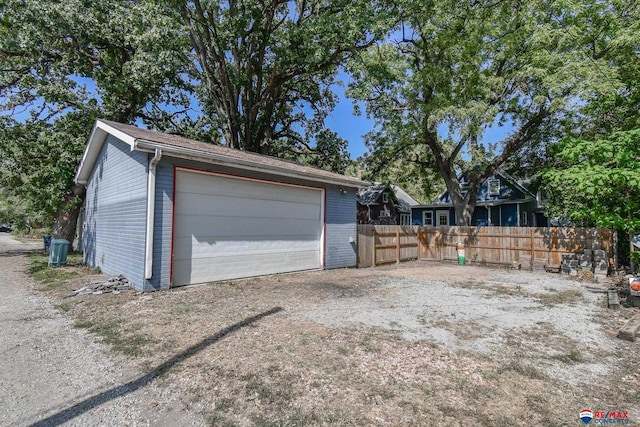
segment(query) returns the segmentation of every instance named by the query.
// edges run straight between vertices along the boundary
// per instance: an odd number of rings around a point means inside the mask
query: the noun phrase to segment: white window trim
[[[436,213],[436,226],[449,226],[449,211],[447,210],[437,210]],[[446,224],[441,224],[440,222],[440,218],[445,216],[446,220]]]
[[[400,216],[400,225],[411,225],[411,214],[403,213],[401,213]]]
[[[382,199],[383,203],[389,203],[389,197],[388,193],[384,192],[386,193],[383,193],[383,195]]]
[[[490,179],[487,181],[488,193],[489,196],[499,196],[500,194],[501,188],[501,184],[499,179]],[[492,183],[496,183],[497,181],[497,186],[492,186]]]
[[[433,216],[433,212],[429,210],[430,211],[423,211],[422,214],[422,220],[423,226],[434,226]],[[428,213],[430,217],[429,219],[429,223],[427,223],[427,215]]]

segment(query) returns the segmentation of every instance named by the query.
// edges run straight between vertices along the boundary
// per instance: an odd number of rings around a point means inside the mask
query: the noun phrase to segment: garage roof
[[[80,184],[86,184],[107,136],[112,135],[130,145],[132,151],[138,151],[153,152],[157,149],[162,150],[163,156],[182,158],[239,168],[272,173],[278,175],[353,187],[367,187],[369,183],[354,177],[350,177],[291,161],[284,160],[265,155],[243,151],[193,140],[178,136],[140,128],[134,126],[106,120],[98,119],[95,124],[76,175],[74,180]]]

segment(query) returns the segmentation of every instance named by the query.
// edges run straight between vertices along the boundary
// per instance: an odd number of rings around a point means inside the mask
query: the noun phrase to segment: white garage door
[[[174,211],[174,233],[173,282],[174,286],[269,274],[320,268],[322,263],[324,190],[178,169],[176,173]]]

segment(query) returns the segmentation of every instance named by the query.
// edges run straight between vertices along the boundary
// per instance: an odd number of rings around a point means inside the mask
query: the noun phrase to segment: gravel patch
[[[182,409],[175,396],[166,393],[132,360],[112,352],[84,330],[74,328],[73,321],[54,307],[48,298],[41,294],[26,274],[26,261],[24,251],[41,249],[41,242],[21,243],[4,234],[0,238],[0,270],[3,276],[0,280],[0,358],[3,364],[0,373],[0,426],[21,426],[25,425],[52,426],[63,424],[69,426],[147,426],[206,425],[198,413],[188,413]]]
[[[527,347],[533,347],[531,355],[538,354],[554,357],[566,349],[556,349],[553,343],[544,342],[544,337],[535,337],[537,328],[549,329],[541,333],[557,342],[571,342],[579,348],[590,349],[595,342],[603,343],[612,339],[595,320],[606,312],[602,302],[602,294],[589,292],[584,285],[561,275],[535,271],[494,271],[489,279],[469,279],[486,275],[486,271],[476,276],[477,267],[443,266],[443,270],[449,270],[450,281],[434,280],[430,277],[385,277],[380,279],[373,292],[336,299],[330,308],[320,304],[295,312],[303,317],[330,327],[337,327],[353,324],[362,324],[399,333],[403,339],[414,341],[424,340],[452,350],[474,352],[493,357],[504,352],[503,346],[511,339],[522,334],[532,336]],[[609,374],[609,369],[605,363],[583,363],[575,370],[559,369],[555,366],[548,366],[547,373],[573,383],[594,381],[598,376]]]

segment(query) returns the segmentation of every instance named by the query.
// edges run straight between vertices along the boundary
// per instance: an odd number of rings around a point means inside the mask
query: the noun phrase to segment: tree
[[[151,1],[119,1],[75,0],[65,1],[5,0],[0,25],[0,111],[3,125],[0,134],[3,150],[0,154],[3,166],[0,181],[15,195],[28,198],[33,213],[54,221],[53,236],[73,240],[77,218],[84,195],[83,187],[73,185],[73,176],[94,120],[98,117],[129,123],[145,115],[144,110],[163,100],[171,101],[178,75],[183,65],[179,47],[185,46],[173,18],[168,16]]]
[[[558,128],[559,123],[602,86],[603,80],[611,78],[611,70],[604,61],[585,52],[582,44],[593,4],[576,5],[558,1],[540,1],[522,2],[479,0],[471,2],[454,2],[435,0],[428,3],[406,0],[398,3],[399,24],[389,41],[375,46],[350,63],[355,82],[350,87],[350,96],[366,103],[366,113],[376,121],[377,131],[369,134],[368,142],[373,152],[392,151],[404,161],[420,165],[426,175],[435,167],[444,181],[454,204],[458,226],[470,224],[481,184],[510,158],[525,148],[534,149]],[[487,129],[508,126],[511,130],[504,139],[482,144],[482,138]],[[468,177],[468,189],[463,190],[457,179],[462,173]],[[416,145],[426,149],[416,152]]]
[[[339,0],[330,2],[322,0],[271,1],[257,0],[233,0],[226,2],[192,0],[169,2],[178,10],[187,29],[192,47],[190,77],[197,85],[196,93],[205,114],[212,122],[221,142],[229,147],[287,158],[309,158],[316,149],[327,152],[326,142],[336,143],[327,151],[338,158],[329,163],[340,164],[345,152],[341,140],[333,137],[329,138],[324,123],[327,112],[333,108],[336,100],[330,88],[341,65],[356,52],[369,46],[385,32],[384,11],[368,0]]]
[[[614,132],[604,138],[589,140],[567,138],[553,148],[554,165],[544,171],[543,176],[546,191],[549,196],[548,209],[549,215],[569,217],[578,223],[587,223],[602,227],[610,227],[628,233],[630,239],[640,228],[640,128],[635,130]]]

